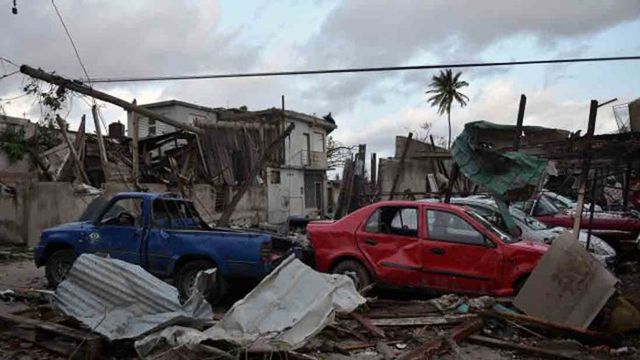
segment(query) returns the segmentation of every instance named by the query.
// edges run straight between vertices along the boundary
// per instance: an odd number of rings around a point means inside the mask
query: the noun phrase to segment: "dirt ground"
[[[21,260],[17,261],[10,261],[0,262],[0,291],[8,289],[46,289],[46,281],[44,275],[44,268],[36,268],[32,260]],[[0,301],[0,313],[6,313],[21,310],[27,306],[20,302],[16,303],[4,302]]]

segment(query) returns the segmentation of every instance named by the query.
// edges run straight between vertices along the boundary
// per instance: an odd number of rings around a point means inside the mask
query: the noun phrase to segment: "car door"
[[[423,250],[423,261],[426,285],[432,288],[440,290],[487,294],[494,290],[499,282],[501,274],[502,260],[500,248],[485,236],[484,229],[469,216],[465,216],[463,211],[436,209],[427,209],[424,219],[426,226],[426,237]]]
[[[386,284],[415,287],[420,286],[422,282],[422,267],[420,255],[421,241],[419,235],[419,208],[415,206],[381,206],[375,210],[357,231],[356,235],[358,246],[369,263],[374,267],[378,281]]]
[[[141,265],[141,245],[143,222],[143,199],[138,197],[120,197],[113,200],[99,217],[93,227],[89,235],[89,239],[98,239],[107,246],[106,251],[111,258],[119,259],[131,263]]]

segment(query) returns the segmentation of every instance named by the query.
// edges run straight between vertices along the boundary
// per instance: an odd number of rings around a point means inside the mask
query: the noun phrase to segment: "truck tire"
[[[51,254],[50,254],[45,264],[45,273],[49,286],[55,289],[64,279],[74,263],[76,256],[74,250],[67,248],[56,250]]]
[[[357,290],[361,290],[371,284],[372,281],[368,271],[361,263],[355,260],[343,260],[337,264],[334,268],[332,272],[335,274],[341,274],[349,276],[352,280]]]
[[[193,260],[182,265],[176,274],[176,284],[181,300],[186,301],[191,296],[197,275],[200,271],[209,269],[216,268],[215,264],[208,260]],[[220,301],[226,291],[226,285],[223,277],[219,274],[217,274],[216,283],[207,293],[203,294],[208,303],[215,304]]]

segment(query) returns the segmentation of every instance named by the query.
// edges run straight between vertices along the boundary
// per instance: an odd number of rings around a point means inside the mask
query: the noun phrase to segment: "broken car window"
[[[478,245],[484,245],[484,236],[476,230],[466,221],[455,214],[443,211],[431,210],[427,211],[428,235],[429,240],[443,241],[456,243]]]
[[[142,226],[142,207],[143,203],[141,198],[122,198],[113,203],[104,215],[100,218],[100,223],[104,225],[127,226]]]
[[[417,209],[412,207],[381,207],[372,214],[365,225],[365,231],[372,233],[386,233],[406,236],[417,237]]]
[[[157,199],[153,201],[152,210],[152,220],[155,227],[166,229],[179,230],[207,230],[208,226],[204,222],[194,208],[192,203],[184,201],[161,199]]]

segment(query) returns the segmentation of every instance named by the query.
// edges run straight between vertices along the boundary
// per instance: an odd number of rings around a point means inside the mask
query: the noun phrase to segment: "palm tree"
[[[452,103],[455,101],[462,107],[464,107],[469,99],[466,95],[458,91],[461,88],[469,85],[466,81],[462,81],[459,79],[462,73],[459,72],[454,76],[451,69],[447,69],[443,71],[440,71],[439,75],[433,76],[430,85],[429,83],[430,90],[426,91],[426,94],[435,94],[428,98],[428,103],[433,107],[437,106],[439,115],[447,114],[448,118],[448,149],[451,145],[451,118],[450,116]]]

